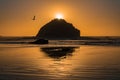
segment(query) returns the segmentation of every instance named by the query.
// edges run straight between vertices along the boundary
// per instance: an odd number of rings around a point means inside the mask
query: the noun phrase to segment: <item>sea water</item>
[[[86,45],[63,45],[53,44],[55,45],[48,44],[44,45],[24,44],[0,44],[0,80],[120,80],[120,47],[118,46],[112,46]]]

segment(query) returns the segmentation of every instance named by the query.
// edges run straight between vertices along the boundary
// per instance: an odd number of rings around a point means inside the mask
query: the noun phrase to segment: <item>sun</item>
[[[59,13],[55,15],[55,18],[59,19],[63,19],[63,15]]]

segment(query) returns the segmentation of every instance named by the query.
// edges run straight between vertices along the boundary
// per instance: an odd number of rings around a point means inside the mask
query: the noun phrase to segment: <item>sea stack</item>
[[[37,41],[38,40],[40,39],[55,40],[67,40],[67,39],[71,40],[75,40],[80,38],[80,31],[73,26],[72,24],[67,22],[63,19],[53,19],[53,20],[46,24],[41,28],[36,36]]]

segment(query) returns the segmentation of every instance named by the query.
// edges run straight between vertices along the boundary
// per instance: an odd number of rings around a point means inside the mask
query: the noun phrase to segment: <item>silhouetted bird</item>
[[[34,16],[32,20],[36,20],[36,16]]]

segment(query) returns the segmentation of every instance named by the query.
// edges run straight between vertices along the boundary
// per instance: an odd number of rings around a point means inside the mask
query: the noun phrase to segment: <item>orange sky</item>
[[[80,30],[81,30],[81,35],[84,36],[120,36],[120,31],[119,33],[120,27],[120,1],[118,0],[0,0],[0,35],[7,36],[32,36],[36,35],[40,28],[48,22],[54,19],[56,13],[62,13],[64,16],[65,20],[71,23],[77,28]],[[34,22],[32,19],[34,15],[36,16],[36,20]]]

